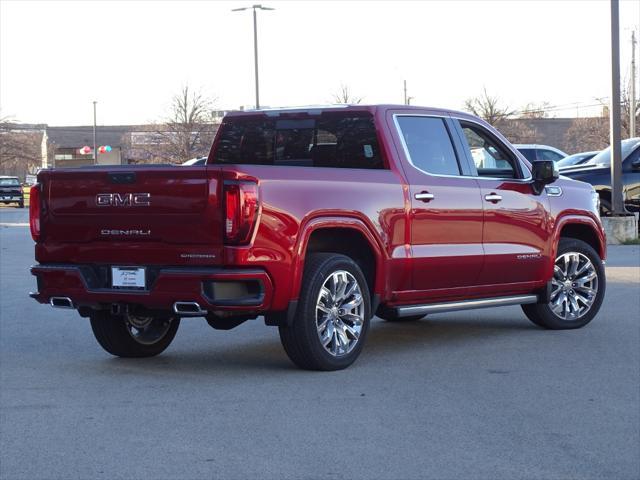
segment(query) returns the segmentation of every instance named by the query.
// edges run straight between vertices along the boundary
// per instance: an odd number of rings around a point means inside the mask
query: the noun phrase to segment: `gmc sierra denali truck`
[[[534,324],[553,330],[584,327],[597,314],[605,293],[605,238],[599,217],[598,197],[590,185],[560,177],[552,161],[529,162],[498,132],[477,117],[455,111],[392,105],[364,106],[359,105],[236,112],[225,116],[204,166],[107,166],[41,171],[31,192],[30,225],[35,244],[37,291],[30,295],[39,302],[76,310],[89,320],[98,343],[110,354],[125,357],[144,357],[160,354],[170,344],[183,317],[204,317],[214,329],[228,329],[263,315],[266,325],[277,326],[284,349],[294,364],[306,369],[333,370],[348,367],[361,353],[373,315],[392,322],[419,319],[430,313],[517,304]]]

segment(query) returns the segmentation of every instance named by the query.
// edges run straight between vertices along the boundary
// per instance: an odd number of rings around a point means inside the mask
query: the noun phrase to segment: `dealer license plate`
[[[145,280],[145,269],[136,267],[112,267],[112,286],[115,288],[129,288],[144,289],[146,285]]]

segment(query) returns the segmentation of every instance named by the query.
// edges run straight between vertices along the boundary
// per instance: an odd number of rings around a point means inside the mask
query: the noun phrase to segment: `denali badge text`
[[[111,229],[101,229],[101,235],[118,236],[147,236],[151,235],[151,230],[127,229],[129,230]]]
[[[519,260],[528,260],[539,259],[541,258],[541,254],[520,254],[515,257]]]
[[[125,207],[146,206],[150,206],[151,193],[103,193],[96,195],[96,205],[99,206]]]

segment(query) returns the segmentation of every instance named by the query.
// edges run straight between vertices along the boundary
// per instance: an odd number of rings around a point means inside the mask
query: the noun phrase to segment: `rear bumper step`
[[[449,302],[395,307],[396,314],[400,317],[404,317],[420,315],[426,315],[432,313],[437,313],[463,310],[504,306],[527,304],[535,303],[539,300],[537,295],[519,295],[517,296],[512,296]]]
[[[264,311],[269,309],[273,295],[273,285],[266,271],[259,269],[244,270],[240,269],[235,270],[203,267],[173,267],[159,268],[153,280],[146,289],[120,289],[97,287],[87,277],[87,267],[80,265],[45,265],[32,266],[31,273],[37,277],[38,291],[29,295],[36,300],[61,308],[98,307],[113,304],[136,304],[149,308],[176,311],[185,316],[199,316],[209,311],[230,311],[247,312]]]

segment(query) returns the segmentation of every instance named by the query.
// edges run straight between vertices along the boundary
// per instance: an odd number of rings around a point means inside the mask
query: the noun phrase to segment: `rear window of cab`
[[[361,113],[338,114],[331,112],[316,117],[288,118],[234,117],[224,120],[213,159],[216,164],[265,165],[343,168],[376,169],[385,168],[380,151],[373,118],[370,113]]]

